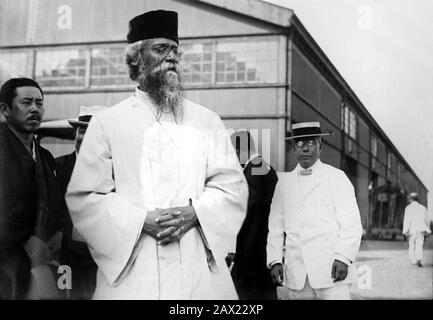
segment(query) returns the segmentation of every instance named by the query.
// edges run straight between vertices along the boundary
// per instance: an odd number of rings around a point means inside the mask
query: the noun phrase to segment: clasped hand
[[[180,240],[186,233],[198,223],[198,220],[194,208],[191,206],[187,206],[183,207],[178,207],[148,211],[143,227],[144,232],[145,232],[158,241],[158,244],[165,245],[171,242]]]

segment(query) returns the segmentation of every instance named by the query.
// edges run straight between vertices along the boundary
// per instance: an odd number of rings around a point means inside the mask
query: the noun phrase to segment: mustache
[[[31,115],[26,119],[31,120],[35,120],[40,121],[42,120],[42,116],[39,114],[33,114]]]
[[[179,73],[180,70],[179,65],[177,62],[172,62],[162,61],[162,62],[152,68],[151,68],[150,72],[153,73],[158,73],[172,71]]]

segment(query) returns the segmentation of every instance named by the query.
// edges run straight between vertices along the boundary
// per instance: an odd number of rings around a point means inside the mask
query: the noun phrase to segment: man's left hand
[[[332,267],[332,271],[331,276],[334,280],[333,282],[342,281],[345,279],[346,279],[348,272],[348,266],[344,263],[338,260],[334,260]]]
[[[160,240],[160,245],[165,245],[171,242],[180,240],[190,229],[197,225],[198,221],[194,208],[191,206],[187,206],[183,207],[179,207],[169,208],[165,210],[159,218],[157,222],[161,228],[175,227],[175,229],[172,233]]]

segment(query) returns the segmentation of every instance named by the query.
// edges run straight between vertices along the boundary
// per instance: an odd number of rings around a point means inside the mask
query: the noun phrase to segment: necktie
[[[312,174],[312,170],[311,168],[309,169],[304,169],[300,171],[300,174],[303,175],[310,175]]]

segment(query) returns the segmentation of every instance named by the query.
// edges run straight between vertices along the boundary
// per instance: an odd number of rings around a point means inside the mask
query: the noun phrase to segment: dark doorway
[[[343,167],[343,171],[345,172],[355,189],[356,192],[357,169],[357,161],[352,158],[348,156],[345,156],[344,159]]]

